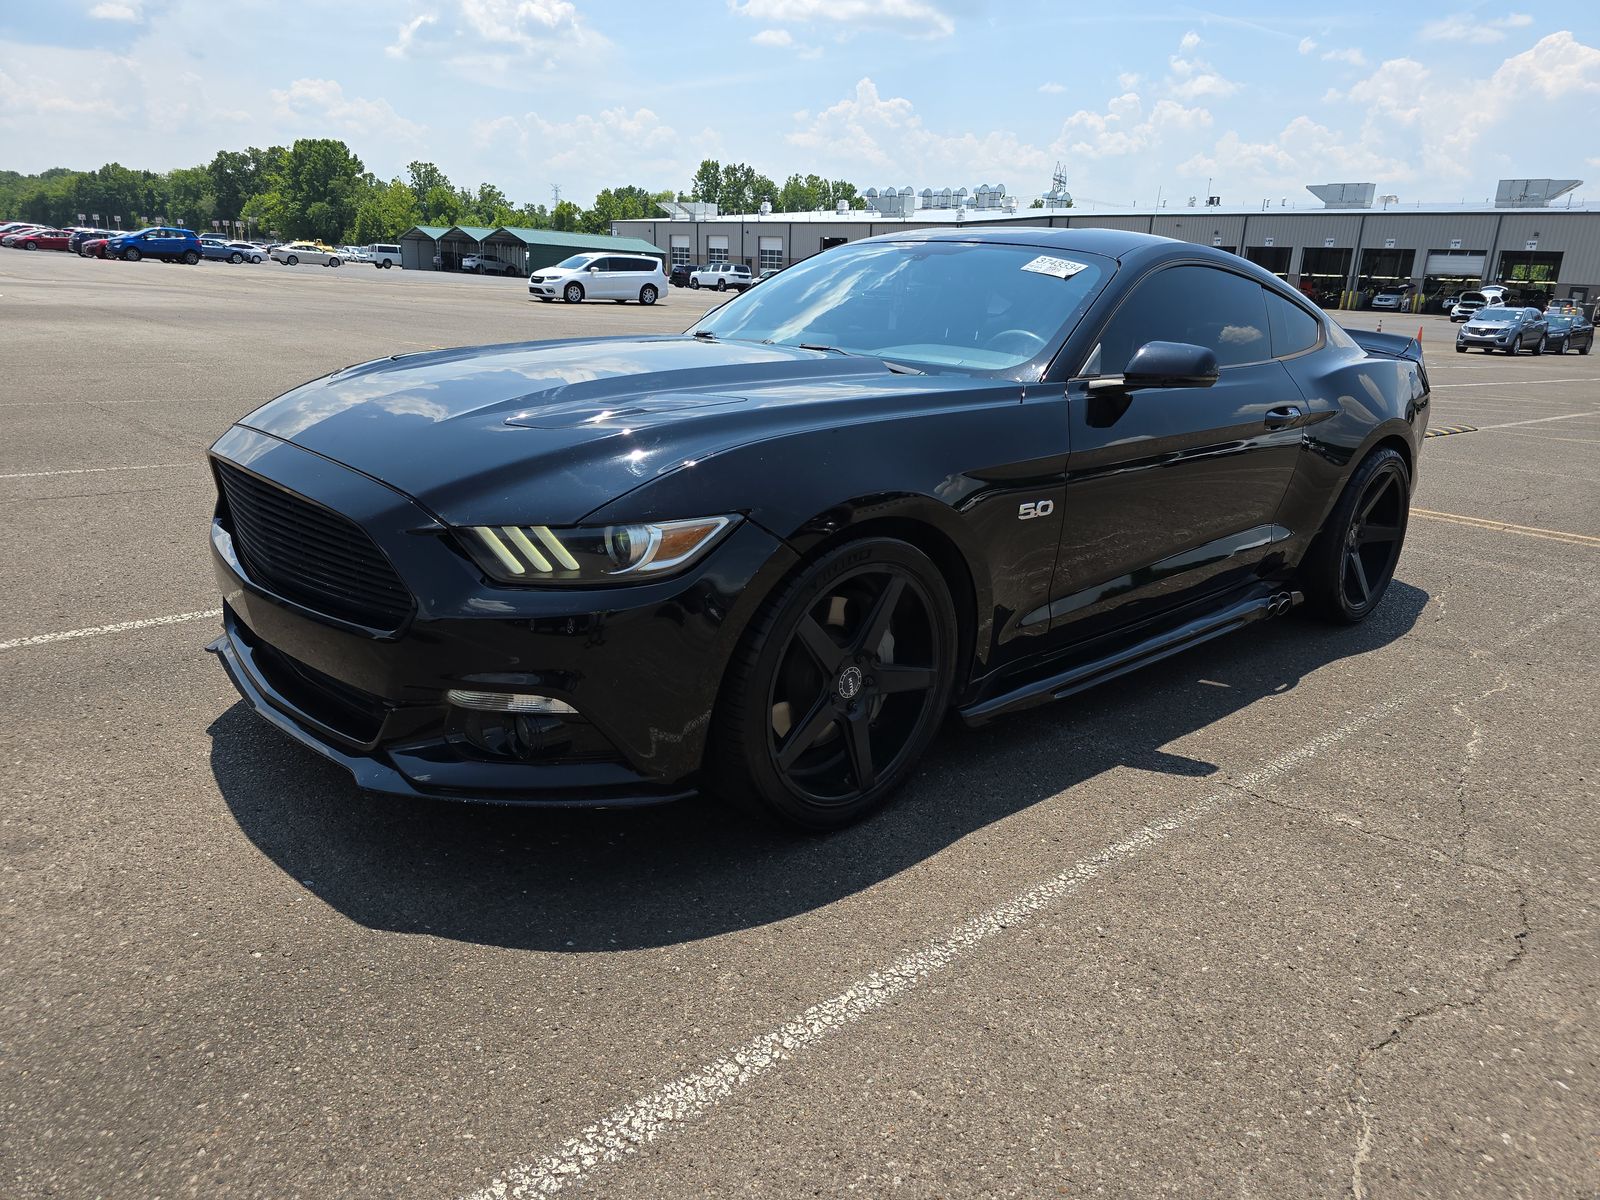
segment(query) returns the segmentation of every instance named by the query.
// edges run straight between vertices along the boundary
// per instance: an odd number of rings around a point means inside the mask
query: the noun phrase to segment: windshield
[[[582,268],[590,264],[593,256],[585,255],[575,255],[556,264],[554,269],[564,269],[569,270]]]
[[[861,242],[828,250],[791,267],[704,317],[690,332],[730,339],[795,346],[810,345],[920,365],[999,373],[1048,356],[1071,331],[1110,272],[1107,259],[1079,253],[1045,254],[1038,247],[947,241]]]
[[[1520,310],[1514,310],[1503,307],[1481,308],[1475,315],[1474,320],[1481,322],[1509,322],[1519,319],[1521,315]]]

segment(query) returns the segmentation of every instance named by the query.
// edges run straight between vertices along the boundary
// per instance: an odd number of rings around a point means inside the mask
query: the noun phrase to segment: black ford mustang
[[[1072,693],[1304,601],[1335,621],[1359,622],[1382,600],[1403,541],[1430,393],[1416,342],[1342,330],[1271,275],[1226,252],[1119,231],[1007,229],[895,233],[826,251],[712,311],[687,334],[505,345],[406,355],[349,368],[291,391],[240,421],[211,450],[220,497],[211,535],[226,630],[213,646],[242,694],[263,715],[379,792],[509,802],[618,804],[672,799],[704,786],[807,828],[837,827],[876,807],[906,777],[952,707],[970,723]]]

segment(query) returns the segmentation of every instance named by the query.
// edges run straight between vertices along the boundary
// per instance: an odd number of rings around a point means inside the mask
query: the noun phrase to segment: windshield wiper
[[[829,352],[849,357],[878,358],[876,356],[846,350],[834,346],[812,343],[800,343],[796,348],[820,352]],[[891,373],[901,374],[924,375],[923,371],[894,361],[877,358]],[[783,344],[770,341],[766,344]]]
[[[706,330],[696,330],[692,336],[698,339],[713,341],[717,340],[717,336],[713,332]]]

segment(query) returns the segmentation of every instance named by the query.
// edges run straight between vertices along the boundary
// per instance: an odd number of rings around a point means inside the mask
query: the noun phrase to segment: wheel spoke
[[[837,645],[822,626],[808,614],[802,620],[796,631],[796,637],[804,645],[826,674],[831,676],[837,674],[846,656],[846,651]]]
[[[1359,551],[1353,551],[1349,554],[1348,559],[1352,567],[1356,583],[1360,590],[1359,603],[1364,603],[1370,598],[1370,586],[1366,574],[1364,565]]]
[[[814,703],[804,719],[785,742],[777,755],[778,765],[785,771],[789,770],[802,753],[811,747],[836,718],[829,693],[822,693]]]
[[[864,709],[845,721],[847,747],[852,769],[858,788],[864,791],[874,785],[876,778],[876,769],[872,755],[870,722]]]
[[[905,582],[901,576],[893,575],[889,580],[874,605],[855,647],[857,653],[872,653],[882,643],[888,631],[895,611],[904,592]]]
[[[874,689],[878,694],[892,694],[925,690],[933,686],[936,673],[930,668],[895,665],[883,665],[873,669]]]
[[[1386,480],[1383,485],[1374,489],[1363,505],[1360,512],[1360,519],[1364,521],[1378,504],[1388,493],[1393,484],[1393,480]]]
[[[1399,527],[1395,525],[1373,524],[1363,526],[1359,540],[1362,545],[1377,543],[1389,543],[1398,540],[1400,536]]]

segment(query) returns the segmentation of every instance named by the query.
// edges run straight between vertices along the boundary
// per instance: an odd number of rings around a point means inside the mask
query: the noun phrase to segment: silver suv
[[[669,285],[660,260],[648,256],[590,252],[572,256],[550,267],[541,268],[529,275],[529,294],[545,303],[560,298],[568,303],[577,303],[587,299],[608,299],[623,303],[634,300],[648,307],[667,294]]]

